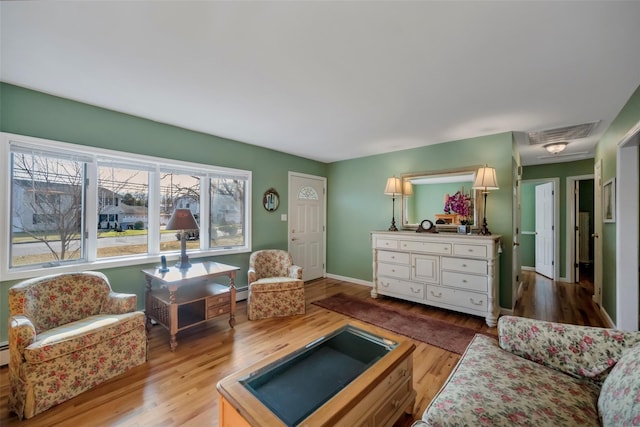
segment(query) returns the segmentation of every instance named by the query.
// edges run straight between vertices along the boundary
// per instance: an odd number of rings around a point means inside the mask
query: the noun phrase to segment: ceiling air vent
[[[588,137],[601,121],[596,121],[588,123],[540,131],[536,131],[528,132],[529,143],[533,145],[562,141],[568,141]]]

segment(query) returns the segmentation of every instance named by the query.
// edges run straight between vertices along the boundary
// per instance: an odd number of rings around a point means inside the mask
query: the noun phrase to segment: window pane
[[[148,189],[149,175],[147,171],[121,167],[99,165],[98,170],[98,189],[97,193],[98,225],[97,258],[103,258],[135,254],[146,254],[148,250]]]
[[[166,230],[165,227],[169,220],[174,209],[185,208],[190,210],[199,226],[200,224],[200,177],[198,176],[174,172],[166,171],[161,173],[160,183],[161,193],[160,220],[160,252],[176,251],[180,250],[180,241],[181,235],[180,231],[170,230]],[[187,249],[199,249],[199,231],[188,231],[186,235],[187,245]]]
[[[52,154],[40,152],[35,153],[13,152],[11,158],[11,251],[10,267],[30,265],[55,264],[84,259],[84,241],[82,237],[83,221],[85,162],[59,158]]]
[[[211,236],[210,248],[216,248],[240,246],[245,245],[245,192],[247,180],[235,178],[211,178],[211,206],[210,210],[211,226],[210,224]]]

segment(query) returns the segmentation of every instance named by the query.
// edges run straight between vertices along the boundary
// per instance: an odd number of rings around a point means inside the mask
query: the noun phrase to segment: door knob
[[[595,233],[590,236],[594,238],[599,238],[599,237],[598,233]]]
[[[519,246],[521,245],[517,242],[513,242],[513,246]]]
[[[296,238],[291,238],[291,241],[295,241],[298,239]]]

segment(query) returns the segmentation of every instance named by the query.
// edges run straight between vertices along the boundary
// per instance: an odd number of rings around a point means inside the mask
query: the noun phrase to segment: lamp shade
[[[484,191],[495,190],[499,189],[496,176],[496,172],[494,168],[485,166],[478,169],[475,181],[473,185],[473,189],[479,189]]]
[[[402,194],[402,183],[401,179],[394,176],[395,177],[388,178],[384,192],[385,196],[386,195],[394,196]]]
[[[199,228],[197,223],[194,217],[189,209],[175,209],[169,221],[166,226],[165,230],[198,230]]]
[[[403,190],[403,194],[406,196],[412,196],[413,194],[413,186],[411,182],[409,181],[404,181]]]

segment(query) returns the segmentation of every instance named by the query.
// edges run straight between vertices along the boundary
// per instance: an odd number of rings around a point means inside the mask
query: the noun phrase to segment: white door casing
[[[303,280],[306,281],[325,276],[326,242],[326,178],[292,172],[289,172],[289,249],[295,264],[303,267]]]
[[[522,266],[520,244],[521,222],[521,193],[522,169],[514,159],[512,163],[513,182],[514,182],[512,198],[513,198],[513,229],[512,280],[512,301],[511,308],[515,307],[519,286],[522,281],[521,276],[521,272]]]
[[[602,205],[602,160],[598,160],[594,166],[594,232],[593,236],[594,242],[594,294],[592,298],[595,303],[601,306],[602,302],[603,270],[603,251],[602,230],[603,226]]]
[[[536,272],[555,280],[554,269],[554,186],[552,182],[547,183],[536,186],[536,213],[535,222],[536,226],[535,245],[535,268]]]

